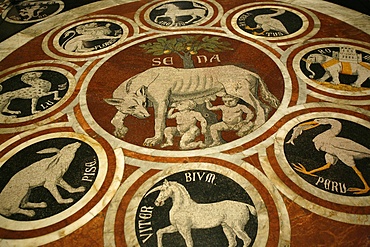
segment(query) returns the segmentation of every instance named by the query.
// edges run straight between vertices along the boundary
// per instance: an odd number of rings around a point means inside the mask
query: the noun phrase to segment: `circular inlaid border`
[[[244,9],[240,11],[233,15],[232,20],[231,18],[233,28],[239,33],[253,38],[260,39],[265,39],[271,41],[279,41],[292,38],[297,36],[303,33],[307,30],[309,25],[308,23],[308,19],[301,13],[293,9],[284,6],[268,5],[262,5]],[[293,33],[289,34],[285,36],[276,37],[272,37],[258,36],[250,34],[242,30],[237,24],[237,20],[241,15],[247,11],[256,10],[256,9],[260,9],[263,8],[274,8],[279,9],[286,10],[295,14],[301,18],[302,22],[303,23],[301,28],[297,31]]]
[[[150,13],[156,8],[160,5],[167,3],[174,2],[174,0],[161,1],[157,1],[148,3],[140,7],[135,14],[134,18],[138,25],[143,28],[147,30],[155,29],[164,30],[175,30],[191,28],[197,27],[206,24],[206,26],[212,26],[219,21],[223,13],[223,9],[221,5],[217,2],[213,0],[207,2],[201,1],[196,1],[205,6],[206,6],[208,11],[208,16],[199,22],[186,26],[174,26],[176,27],[168,26],[163,26],[156,23],[150,20]],[[218,14],[215,17],[215,11]],[[186,2],[192,2],[191,0]]]
[[[226,12],[221,21],[222,26],[226,32],[231,32],[227,26],[230,22],[231,26],[235,32],[243,37],[248,37],[254,39],[260,40],[264,40],[275,43],[280,46],[293,44],[301,42],[310,38],[314,36],[319,30],[320,26],[320,22],[318,18],[310,11],[304,8],[289,4],[280,3],[274,2],[260,2],[258,3],[252,3],[239,6],[230,10]],[[302,22],[302,27],[297,31],[293,33],[286,36],[276,37],[270,37],[258,36],[248,33],[244,31],[239,27],[237,23],[237,19],[244,13],[250,10],[265,8],[269,8],[267,7],[280,9],[287,10],[291,12],[301,18]],[[309,21],[312,20],[312,23]]]
[[[184,164],[178,164],[175,166],[171,165],[166,169],[158,173],[153,170],[136,170],[123,184],[117,192],[108,210],[104,226],[104,241],[106,245],[115,246],[116,238],[116,229],[117,225],[116,221],[117,214],[124,200],[127,205],[127,210],[125,210],[124,229],[125,235],[120,239],[126,239],[125,242],[134,246],[138,246],[138,243],[135,231],[135,218],[138,205],[149,189],[157,182],[170,175],[190,170],[192,169],[197,170],[211,171],[216,172],[228,177],[247,190],[256,208],[258,213],[258,229],[256,238],[253,246],[265,246],[268,242],[268,236],[276,229],[264,221],[269,219],[265,204],[258,191],[259,191],[245,176],[245,172],[249,173],[260,182],[269,193],[278,212],[280,230],[278,234],[274,235],[279,235],[279,246],[285,246],[289,245],[290,239],[290,229],[288,215],[283,201],[280,195],[275,188],[266,177],[255,168],[244,162],[240,163],[241,170],[234,171],[227,167],[217,165],[207,162],[199,162],[197,163],[191,162]],[[162,166],[161,163],[151,162],[153,167]],[[142,162],[130,159],[129,163],[134,162]],[[137,180],[142,181],[138,184]]]
[[[53,138],[68,137],[77,139],[83,142],[87,142],[93,146],[99,156],[100,167],[101,171],[95,180],[94,184],[84,196],[70,208],[52,217],[38,221],[30,226],[30,222],[7,221],[8,227],[12,229],[7,238],[3,238],[0,242],[5,245],[16,246],[36,246],[48,243],[59,239],[75,231],[95,217],[112,199],[121,183],[125,166],[123,153],[121,149],[112,150],[110,146],[103,140],[95,140],[90,137],[83,134],[72,132],[71,126],[67,123],[58,123],[43,126],[23,133],[19,136],[12,138],[0,145],[0,150],[5,150],[10,146],[16,146],[12,149],[8,149],[4,156],[11,156],[11,151],[17,149],[27,146],[28,143],[33,143],[44,140],[46,138]],[[56,226],[40,235],[39,228],[48,229],[44,227],[53,225]],[[23,239],[18,231],[26,233],[28,237]],[[84,212],[83,208],[87,206],[91,209],[87,212]],[[113,154],[113,157],[107,157],[107,151]],[[25,138],[29,140],[22,143],[20,138]],[[6,233],[8,230],[4,228],[2,231]],[[113,161],[117,164],[107,164]],[[71,220],[64,223],[67,218]],[[3,217],[1,217],[1,223],[3,223]],[[40,136],[39,133],[45,133]],[[20,141],[21,145],[17,146]],[[32,136],[39,135],[36,137]]]
[[[263,200],[254,187],[246,180],[238,174],[234,174],[229,171],[228,177],[241,186],[247,193],[251,197],[252,201],[255,206],[257,212],[258,226],[257,234],[256,239],[253,241],[261,245],[265,245],[268,239],[269,227],[267,222],[268,220],[268,216],[266,207],[263,202]],[[220,174],[224,174],[228,172],[223,171],[223,167],[213,167],[208,164],[201,163],[197,164],[192,164],[188,163],[186,166],[181,169],[177,170],[179,168],[167,170],[155,175],[148,180],[144,182],[136,192],[133,197],[128,206],[127,212],[136,212],[140,203],[140,202],[152,186],[162,180],[171,175],[193,169],[200,170],[207,172],[216,172]],[[135,218],[136,214],[131,214],[127,213],[125,220],[125,236],[128,246],[140,246],[137,238],[131,236],[135,236]]]
[[[108,168],[108,162],[105,151],[101,145],[95,140],[84,135],[79,134],[72,132],[67,133],[65,132],[58,133],[58,132],[40,136],[24,142],[13,149],[0,158],[0,163],[3,164],[16,153],[25,148],[33,144],[44,140],[58,138],[69,138],[78,140],[86,143],[93,148],[97,155],[99,162],[99,170],[96,177],[94,184],[91,188],[83,197],[83,198],[67,209],[53,216],[44,219],[32,221],[33,222],[28,221],[24,222],[11,220],[0,216],[0,227],[6,229],[15,231],[28,230],[32,230],[41,228],[49,226],[54,224],[67,218],[75,213],[79,210],[91,200],[97,193],[101,187],[105,178],[107,174]]]
[[[54,37],[53,42],[54,47],[60,52],[66,54],[74,56],[78,56],[81,55],[86,56],[91,56],[99,53],[108,51],[112,49],[118,45],[124,42],[128,35],[128,27],[122,23],[118,22],[117,20],[111,19],[95,18],[97,19],[91,19],[78,22],[68,26],[58,32],[58,34]],[[97,23],[98,22],[102,22],[111,23],[115,24],[121,28],[122,28],[122,34],[123,35],[118,38],[115,37],[117,36],[108,36],[113,38],[114,39],[118,39],[118,41],[107,47],[100,50],[91,51],[82,53],[68,51],[63,47],[59,44],[60,40],[64,34],[66,36],[66,32],[75,27],[77,27],[83,25],[88,25],[93,23]],[[89,35],[91,34],[87,34],[87,36]],[[64,41],[67,42],[68,40]]]
[[[12,4],[3,12],[2,13],[2,18],[6,21],[10,23],[21,24],[25,24],[39,22],[41,21],[49,18],[56,15],[61,12],[64,8],[64,2],[60,0],[53,0],[49,1],[47,0],[43,0],[41,1],[27,1],[19,3],[14,6]],[[14,8],[17,9],[17,13],[18,12],[23,9],[22,8],[18,9],[19,7],[26,6],[32,3],[51,4],[57,4],[60,6],[59,7],[56,11],[51,14],[41,18],[27,21],[28,20],[15,20],[11,19],[7,16],[10,11]]]
[[[284,155],[284,141],[287,135],[292,129],[295,126],[310,119],[321,118],[334,118],[338,119],[349,120],[356,123],[366,127],[370,129],[370,122],[364,120],[356,117],[340,113],[330,112],[316,112],[302,115],[298,118],[290,120],[280,128],[276,135],[275,144],[275,153],[278,162],[281,168],[288,178],[294,182],[295,184],[309,193],[314,195],[320,198],[334,203],[338,203],[351,206],[370,206],[370,197],[341,196],[319,189],[308,182],[298,175],[296,171],[292,168]]]
[[[329,93],[333,95],[342,96],[353,96],[351,97],[360,96],[368,96],[370,93],[370,88],[363,91],[347,92],[349,91],[339,90],[333,89],[319,84],[315,82],[311,79],[306,76],[302,71],[300,65],[303,58],[306,54],[315,50],[329,48],[333,47],[337,48],[343,46],[359,50],[365,53],[370,54],[370,49],[366,49],[363,47],[357,46],[353,44],[342,42],[344,41],[338,40],[336,43],[333,39],[332,42],[328,41],[328,43],[312,44],[308,47],[301,50],[294,56],[293,61],[293,68],[299,78],[300,79],[309,85],[323,92]],[[367,99],[366,102],[370,102]]]
[[[180,151],[173,151],[153,149],[148,148],[129,143],[119,139],[109,133],[98,124],[91,114],[89,110],[86,97],[81,97],[80,102],[82,113],[87,122],[92,128],[109,142],[113,147],[122,147],[129,150],[143,154],[151,155],[166,156],[170,155],[175,157],[204,155],[212,153],[227,150],[236,146],[242,145],[258,137],[264,133],[269,129],[284,116],[284,111],[289,103],[291,95],[291,80],[286,68],[276,56],[268,50],[251,41],[243,40],[236,36],[231,34],[223,34],[203,31],[202,34],[207,34],[234,39],[252,46],[264,53],[273,61],[280,70],[284,81],[284,91],[281,102],[275,113],[260,127],[251,133],[244,137],[242,137],[231,142],[223,144],[219,146],[207,148],[200,150]],[[108,55],[96,64],[86,77],[81,88],[81,95],[86,95],[89,84],[96,71],[113,56],[125,49],[151,39],[158,37],[178,35],[184,34],[184,32],[175,32],[170,34],[166,33],[143,38],[121,47],[114,52]],[[200,31],[187,31],[186,34],[198,34]]]
[[[17,75],[24,73],[43,70],[56,72],[64,76],[68,81],[68,89],[62,99],[57,102],[52,106],[36,114],[20,118],[4,116],[4,121],[0,118],[0,124],[22,123],[28,121],[37,119],[42,117],[53,112],[58,108],[60,111],[60,107],[68,101],[73,94],[76,88],[76,81],[75,76],[68,71],[64,68],[49,66],[41,66],[39,62],[33,65],[32,67],[21,69],[21,67],[26,66],[25,64],[20,66],[20,69],[15,72],[11,73],[0,79],[0,84],[5,81]],[[17,128],[13,128],[13,131],[17,131]]]
[[[368,212],[365,207],[359,206],[358,211],[356,206],[352,206],[344,205],[339,202],[334,203],[318,198],[302,189],[298,186],[284,173],[280,167],[280,163],[277,159],[284,160],[286,155],[280,151],[282,150],[272,145],[276,142],[275,141],[269,146],[264,148],[259,148],[258,153],[260,163],[264,172],[271,181],[273,181],[277,189],[291,200],[302,207],[314,213],[333,220],[352,224],[369,225],[370,219],[370,215],[365,213]],[[309,103],[307,104],[293,107],[287,112],[287,116],[292,118],[288,121],[293,125],[302,122],[300,116],[303,115],[310,114],[314,109],[316,112],[312,114],[318,114],[317,117],[324,112],[330,112],[331,116],[342,118],[343,115],[351,114],[356,115],[357,118],[368,119],[368,112],[359,108],[343,105],[339,107],[338,105],[330,103]],[[285,142],[285,134],[289,132],[285,129],[283,139],[275,140],[278,142]],[[339,109],[346,113],[337,113]]]
[[[48,33],[45,37],[42,44],[42,48],[45,53],[50,56],[56,59],[71,61],[84,61],[89,60],[93,58],[99,58],[104,57],[108,54],[113,51],[127,41],[127,39],[131,36],[137,35],[139,32],[139,28],[134,21],[128,18],[120,16],[114,15],[93,15],[89,16],[85,16],[81,18],[63,26],[62,28],[60,27],[55,28]],[[84,53],[70,52],[67,51],[59,45],[59,39],[67,30],[85,23],[92,23],[96,21],[99,22],[110,22],[115,24],[122,28],[123,32],[122,36],[113,44],[99,50]]]

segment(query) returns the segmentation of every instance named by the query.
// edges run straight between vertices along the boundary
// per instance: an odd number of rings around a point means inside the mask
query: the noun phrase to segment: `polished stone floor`
[[[151,1],[120,0],[84,1],[57,0],[17,1],[0,0],[0,246],[116,246],[141,247],[312,246],[370,246],[370,21],[366,1],[359,1],[357,6],[345,7],[321,0],[282,0],[278,1],[226,0],[173,0]]]

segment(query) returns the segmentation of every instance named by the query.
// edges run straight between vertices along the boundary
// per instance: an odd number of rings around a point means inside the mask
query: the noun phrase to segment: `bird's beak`
[[[316,127],[320,125],[319,123],[314,120],[313,121],[305,122],[301,124],[298,125],[301,126],[309,126],[306,128],[304,128],[304,130],[308,130]]]

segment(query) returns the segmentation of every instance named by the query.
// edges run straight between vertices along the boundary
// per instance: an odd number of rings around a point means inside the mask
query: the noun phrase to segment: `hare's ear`
[[[60,150],[56,148],[46,148],[48,149],[44,149],[37,152],[37,154],[44,154],[55,153],[59,153]]]

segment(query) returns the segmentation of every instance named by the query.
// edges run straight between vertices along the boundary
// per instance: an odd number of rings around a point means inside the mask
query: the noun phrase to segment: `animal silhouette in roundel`
[[[202,4],[198,3],[194,1],[190,2],[191,1],[176,1],[172,2],[168,2],[161,5],[153,9],[149,15],[150,19],[155,23],[161,26],[168,27],[172,27],[192,25],[202,21],[207,17],[208,11],[207,7]]]
[[[13,77],[3,82],[0,86],[0,105],[1,119],[20,117],[24,117],[36,114],[51,107],[65,95],[68,89],[68,82],[67,78],[58,72],[54,71],[42,71],[33,71],[24,73]]]
[[[0,201],[0,214],[10,219],[27,221],[41,219],[51,216],[64,210],[78,201],[92,185],[93,179],[86,181],[83,180],[84,164],[92,164],[92,159],[96,169],[98,168],[96,152],[88,145],[78,140],[69,138],[58,138],[42,141],[32,145],[20,151],[10,158],[5,163],[1,168]],[[21,157],[31,157],[27,161]]]
[[[251,199],[243,188],[230,179],[220,174],[204,171],[197,171],[193,170],[174,174],[154,185],[146,194],[140,203],[136,218],[136,232],[139,243],[141,247],[152,246],[164,247],[183,246],[213,246],[217,247],[226,246],[248,246],[252,245],[257,233],[257,211]],[[191,182],[194,173],[197,178]]]
[[[311,183],[318,187],[336,194],[347,195],[354,196],[369,195],[370,188],[368,183],[369,179],[368,173],[369,169],[370,153],[370,143],[362,138],[364,134],[370,132],[367,128],[347,121],[330,118],[318,118],[311,121],[304,122],[293,128],[285,145],[285,154],[292,167],[301,176]]]

